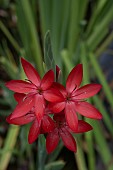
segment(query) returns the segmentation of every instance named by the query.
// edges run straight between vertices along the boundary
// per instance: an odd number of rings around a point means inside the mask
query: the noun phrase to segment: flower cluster
[[[92,130],[92,126],[86,122],[82,120],[78,120],[78,113],[86,117],[94,119],[101,119],[102,117],[101,113],[94,107],[90,103],[86,102],[86,99],[94,95],[100,91],[102,85],[96,84],[88,84],[82,87],[79,87],[81,83],[83,75],[82,64],[79,64],[75,67],[72,70],[68,76],[66,83],[66,88],[61,84],[54,81],[54,72],[51,70],[46,73],[42,79],[36,70],[29,62],[22,58],[21,57],[21,62],[25,73],[28,79],[26,81],[20,80],[12,80],[6,83],[6,87],[15,92],[14,97],[17,102],[16,108],[14,110],[7,118],[7,121],[9,124],[22,125],[32,122],[32,124],[29,131],[28,140],[30,144],[36,140],[40,134],[45,134],[46,138],[46,144],[47,152],[50,153],[56,148],[60,139],[61,138],[65,146],[72,151],[76,152],[77,147],[76,146],[76,142],[72,134],[75,133],[81,133],[86,132]],[[56,70],[57,74],[57,79],[60,73],[60,70],[57,66]]]

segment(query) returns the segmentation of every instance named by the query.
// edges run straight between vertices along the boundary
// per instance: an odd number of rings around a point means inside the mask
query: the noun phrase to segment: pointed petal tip
[[[95,84],[93,85],[97,86],[98,92],[102,89],[102,85],[100,84]]]
[[[27,59],[26,61],[25,58],[21,57],[21,62],[23,69],[25,67],[26,63],[28,63]]]
[[[77,148],[75,139],[74,138],[70,132],[65,128],[61,128],[60,131],[60,136],[65,146],[70,150],[74,152],[76,152],[76,148]]]
[[[22,66],[27,63],[29,63],[25,58],[21,57],[21,60]]]
[[[28,142],[29,144],[33,144],[36,140],[37,139],[32,139],[32,138],[29,134],[28,137]]]
[[[21,57],[21,62],[23,69],[26,65],[27,64],[31,64],[26,60],[24,60],[26,59]]]
[[[97,119],[101,120],[103,117],[101,113],[100,113],[97,118]]]
[[[39,85],[41,81],[40,76],[37,71],[32,64],[23,58],[21,58],[21,63],[25,73],[27,77],[31,82],[37,86],[39,86]]]
[[[12,114],[10,118],[10,120],[14,119],[20,117],[15,114],[14,115]]]
[[[48,133],[47,137],[46,138],[46,149],[48,153],[51,153],[52,152],[57,148],[60,138],[58,134],[58,129],[54,129],[52,132]]]
[[[82,133],[87,132],[92,130],[93,128],[90,124],[82,120],[79,120],[78,127],[78,133]]]
[[[76,66],[77,67],[78,67],[82,69],[83,69],[83,64],[81,63]]]
[[[5,86],[8,88],[10,88],[10,84],[11,84],[13,80],[11,80],[7,82],[6,81]]]
[[[79,88],[75,91],[73,93],[73,99],[77,100],[80,99],[80,100],[83,99],[89,98],[95,95],[101,90],[102,86],[103,85],[92,83],[91,84],[87,84]]]
[[[83,72],[83,64],[81,63],[79,64],[78,64],[72,69],[76,69],[75,68],[82,72]]]
[[[95,116],[94,117],[90,117],[88,118],[100,120],[103,118],[102,114],[98,111],[99,112],[95,112]],[[97,109],[96,108],[96,110],[97,110]],[[87,117],[87,116],[86,115],[86,117]]]
[[[7,118],[6,116],[6,121],[10,124],[12,124],[12,120],[13,120],[12,116],[12,112]]]
[[[16,118],[13,119],[11,118],[12,114],[10,114],[6,119],[6,120],[9,124],[20,125],[24,125],[29,123],[32,122],[35,118],[33,114],[27,114],[27,115]]]
[[[82,115],[88,118],[95,119],[102,119],[102,114],[97,110],[99,109],[97,109],[91,104],[87,102],[83,102],[85,101],[81,102],[75,103],[76,108],[76,112],[77,112]]]
[[[7,118],[6,116],[6,122],[10,124],[11,123],[10,118],[11,115],[10,114]]]
[[[30,128],[28,136],[28,140],[29,144],[31,144],[36,141],[38,137],[40,134],[40,125],[38,123],[37,119],[35,119]]]
[[[77,153],[77,146],[76,148],[73,152]]]
[[[26,60],[22,57],[20,58],[22,63],[23,62]]]
[[[79,87],[82,81],[83,73],[83,69],[82,64],[79,64],[73,68],[69,74],[67,78],[66,85],[66,89],[69,93],[73,91],[76,87]]]
[[[71,151],[75,153],[77,152],[77,143],[75,146]]]
[[[54,151],[48,149],[47,147],[46,150],[49,155],[50,154]]]
[[[35,141],[32,141],[28,136],[28,143],[31,144]]]

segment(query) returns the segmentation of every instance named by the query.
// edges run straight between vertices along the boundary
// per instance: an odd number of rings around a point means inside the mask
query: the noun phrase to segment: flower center
[[[56,121],[56,124],[57,128],[61,129],[61,128],[65,126],[65,122],[60,121]]]
[[[37,90],[40,95],[42,95],[43,91],[42,89],[39,89]]]
[[[66,97],[66,101],[70,101],[71,99],[71,95],[69,93]]]
[[[60,128],[63,126],[63,123],[59,121],[60,122],[56,122],[57,127]]]

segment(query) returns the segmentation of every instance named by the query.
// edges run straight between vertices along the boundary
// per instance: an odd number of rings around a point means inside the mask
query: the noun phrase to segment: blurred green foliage
[[[1,73],[0,84],[0,97],[1,95],[0,103],[2,110],[0,107],[0,117],[6,118],[6,116],[10,114],[16,104],[13,98],[13,93],[5,88],[4,83],[6,80],[13,79],[24,79],[24,74],[20,65],[19,58],[22,56],[34,64],[40,74],[44,75],[44,69],[43,65],[45,65],[46,69],[55,68],[55,63],[62,69],[62,82],[64,83],[67,76],[72,67],[79,63],[83,63],[84,71],[84,79],[83,84],[89,83],[91,81],[97,81],[102,84],[103,88],[102,92],[105,96],[112,112],[113,112],[113,95],[112,90],[107,81],[104,73],[99,65],[98,60],[99,56],[105,51],[107,47],[113,40],[113,30],[109,28],[113,22],[113,0],[45,0],[14,0],[0,0],[0,35],[1,39],[0,46],[0,68],[3,73]],[[0,170],[6,170],[9,164],[14,164],[13,160],[15,155],[23,163],[26,158],[30,160],[27,166],[29,170],[37,169],[38,170],[73,170],[75,167],[66,165],[63,160],[59,160],[60,158],[59,154],[61,153],[63,147],[61,142],[56,151],[49,155],[47,155],[44,144],[44,139],[40,137],[37,147],[37,142],[32,145],[28,145],[27,140],[27,135],[29,126],[22,127],[21,129],[16,126],[9,126],[8,125],[6,136],[0,138]],[[101,160],[105,170],[113,170],[113,154],[111,149],[108,144],[108,141],[106,137],[106,132],[112,139],[113,135],[113,121],[108,110],[105,106],[101,94],[91,100],[103,115],[103,122],[97,122],[87,119],[87,121],[93,125],[94,129],[93,131],[85,134],[84,139],[81,135],[77,137],[78,145],[78,151],[75,155],[75,158],[78,170],[97,170],[97,163],[98,159]],[[51,40],[46,36],[49,43],[44,42],[45,38],[44,37],[48,30],[50,30]],[[5,125],[1,121],[0,132]],[[47,55],[44,51],[44,43],[46,51],[48,50]],[[51,60],[51,65],[47,62]],[[8,76],[4,79],[4,74]],[[16,164],[21,164],[18,160]],[[33,152],[35,150],[35,159]]]

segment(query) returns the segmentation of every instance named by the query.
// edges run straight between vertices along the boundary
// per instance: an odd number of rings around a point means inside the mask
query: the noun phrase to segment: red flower
[[[72,151],[76,152],[76,142],[71,133],[75,132],[76,133],[81,133],[86,132],[92,129],[91,125],[81,120],[79,121],[76,113],[78,112],[82,115],[90,118],[97,119],[101,119],[102,117],[101,113],[89,103],[84,100],[94,95],[101,89],[101,85],[97,84],[89,84],[82,87],[79,87],[81,83],[83,73],[82,69],[82,65],[80,64],[73,68],[68,77],[66,83],[66,88],[61,84],[54,82],[54,74],[52,70],[48,71],[41,80],[40,76],[33,66],[28,62],[25,59],[21,58],[21,62],[25,73],[28,79],[27,81],[19,80],[13,80],[5,84],[11,90],[15,92],[14,97],[18,103],[15,109],[12,114],[7,117],[7,122],[11,124],[19,125],[23,125],[28,123],[33,122],[30,129],[29,133],[28,138],[29,143],[33,143],[37,139],[40,134],[48,133],[46,139],[46,147],[49,154],[55,149],[58,144],[60,138],[61,138],[65,146]],[[56,81],[58,82],[60,77],[61,70],[60,70],[57,65],[56,70]],[[49,108],[54,115],[53,119],[48,115],[50,114]],[[47,105],[50,105],[48,109]]]
[[[28,140],[30,144],[32,143],[38,138],[39,134],[44,133],[51,132],[54,128],[55,124],[54,126],[54,122],[48,115],[48,111],[46,108],[45,111],[44,115],[40,122],[38,122],[38,121],[35,114],[35,110],[34,106],[31,110],[24,115],[20,117],[21,116],[14,118],[13,117],[13,113],[6,118],[8,119],[6,119],[9,124],[22,125],[27,124],[31,122],[33,122],[30,129],[28,137]],[[23,99],[26,96],[23,94],[15,93],[14,96],[17,102],[20,103]]]
[[[65,117],[63,111],[62,113],[56,114],[54,115],[55,127],[53,131],[49,133],[48,134],[46,138],[46,148],[48,153],[52,153],[50,152],[54,151],[58,144],[60,139],[61,138],[65,146],[70,150],[76,152],[77,148],[76,146],[76,142],[74,138],[71,133],[72,132],[68,126],[65,120]],[[79,120],[78,123],[78,127],[76,131],[76,133],[81,133],[86,132],[92,130],[92,129],[91,125],[90,125],[84,121],[83,120]]]
[[[101,113],[89,103],[85,101],[84,100],[90,97],[96,95],[94,94],[98,93],[101,88],[101,85],[99,84],[89,84],[79,88],[80,85],[82,80],[83,73],[82,64],[78,64],[77,66],[73,68],[68,77],[66,83],[66,88],[60,84],[56,83],[54,83],[53,87],[56,88],[58,88],[62,94],[62,101],[60,102],[52,103],[51,102],[49,106],[50,110],[54,112],[54,113],[58,113],[65,109],[65,114],[68,125],[73,131],[76,131],[78,127],[78,121],[77,114],[75,113],[79,112],[80,114],[89,118],[97,119],[101,119],[102,117]]]
[[[21,58],[21,62],[26,75],[28,79],[28,81],[18,80],[12,80],[6,83],[6,87],[7,87],[11,90],[18,93],[25,93],[26,95],[24,99],[20,102],[18,104],[12,114],[12,118],[15,118],[23,116],[31,110],[34,105],[35,113],[35,114],[39,122],[41,120],[44,114],[46,100],[52,102],[62,101],[61,100],[61,95],[58,90],[51,88],[52,85],[54,80],[54,74],[52,70],[48,71],[41,80],[41,79],[38,73],[32,65],[28,62],[25,59]]]

